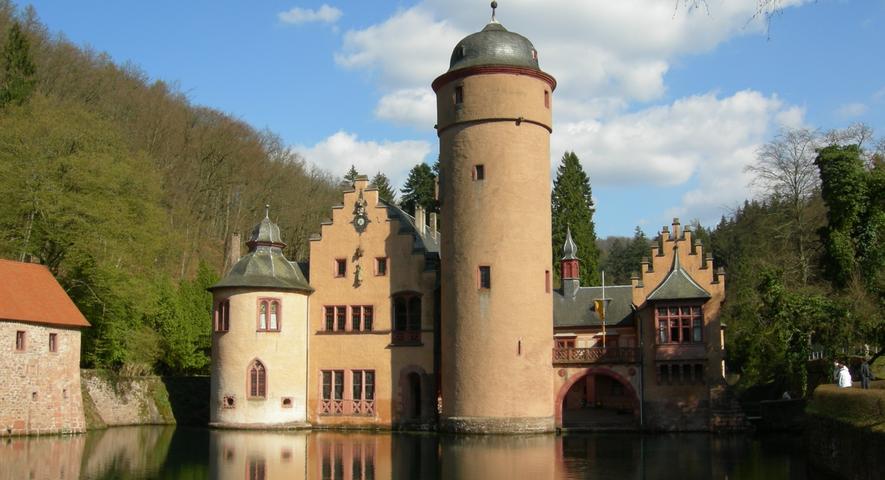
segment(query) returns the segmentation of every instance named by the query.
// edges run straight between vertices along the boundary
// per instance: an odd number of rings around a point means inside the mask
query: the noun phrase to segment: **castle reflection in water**
[[[583,478],[606,479],[692,479],[808,479],[804,456],[793,439],[782,437],[713,436],[705,434],[644,435],[622,434],[507,436],[470,436],[319,431],[309,432],[270,432],[194,429],[167,427],[118,427],[77,436],[15,437],[0,440],[0,479],[218,479],[255,480],[286,479],[349,480],[394,479],[568,479]]]

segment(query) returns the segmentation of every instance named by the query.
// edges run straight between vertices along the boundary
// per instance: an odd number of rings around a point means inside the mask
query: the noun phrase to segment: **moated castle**
[[[447,431],[497,433],[553,431],[557,427],[639,428],[657,430],[714,430],[733,427],[740,419],[723,385],[723,335],[718,313],[724,300],[724,272],[714,271],[711,257],[678,220],[661,230],[657,243],[628,286],[581,287],[575,246],[569,234],[561,254],[562,288],[552,289],[549,141],[555,78],[539,69],[537,52],[530,41],[493,21],[459,42],[452,53],[449,70],[432,82],[437,102],[440,153],[439,196],[442,222],[418,209],[414,217],[383,201],[365,177],[358,178],[310,242],[310,264],[300,265],[285,258],[279,229],[267,215],[252,231],[246,252],[212,290],[215,304],[212,350],[211,425],[222,427],[279,428],[293,427],[440,428]],[[594,307],[596,299],[605,303],[604,322]]]

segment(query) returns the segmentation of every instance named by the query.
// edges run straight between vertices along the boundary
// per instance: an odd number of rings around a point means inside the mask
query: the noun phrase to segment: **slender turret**
[[[454,47],[449,70],[432,83],[437,96],[440,161],[442,324],[442,427],[451,431],[484,432],[550,431],[554,426],[553,374],[551,364],[552,338],[552,301],[549,284],[551,257],[551,229],[549,137],[552,130],[551,103],[556,80],[538,67],[538,54],[529,39],[505,29],[493,16],[491,21],[480,32],[467,36]]]

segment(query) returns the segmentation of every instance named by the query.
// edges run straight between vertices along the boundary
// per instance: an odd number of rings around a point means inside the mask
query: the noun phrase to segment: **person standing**
[[[861,365],[860,371],[861,381],[861,385],[863,389],[869,389],[872,378],[872,373],[867,359],[865,358],[863,363]]]
[[[843,388],[848,388],[852,387],[852,380],[851,375],[846,365],[840,364],[838,375],[838,387]]]

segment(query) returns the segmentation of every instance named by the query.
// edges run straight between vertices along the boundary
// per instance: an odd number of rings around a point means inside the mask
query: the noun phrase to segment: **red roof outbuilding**
[[[74,327],[89,327],[89,323],[48,269],[43,265],[5,260],[0,259],[0,321],[5,320]]]

